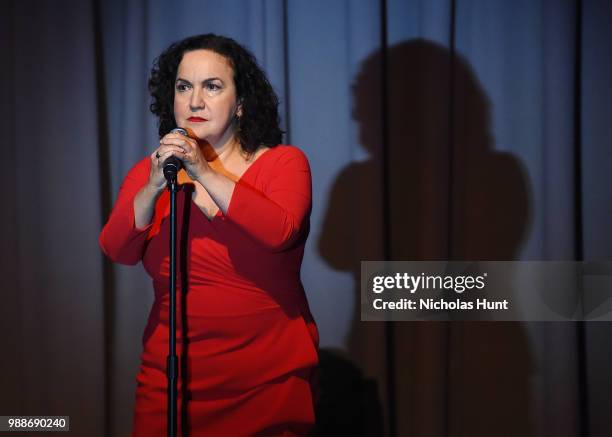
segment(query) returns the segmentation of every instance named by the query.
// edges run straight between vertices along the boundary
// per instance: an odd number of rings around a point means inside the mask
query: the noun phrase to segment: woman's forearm
[[[152,219],[155,208],[155,204],[157,199],[163,190],[157,189],[147,184],[138,192],[134,199],[134,213],[135,227],[141,229],[149,225]]]
[[[210,168],[200,174],[202,175],[196,180],[204,187],[215,203],[220,209],[224,215],[227,214],[230,202],[236,183],[227,176]]]

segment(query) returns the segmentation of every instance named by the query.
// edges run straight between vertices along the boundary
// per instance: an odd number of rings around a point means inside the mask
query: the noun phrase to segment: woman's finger
[[[174,149],[170,150],[162,151],[159,154],[159,158],[156,158],[160,167],[165,161],[165,160],[171,156],[175,156],[179,158],[179,159],[183,159],[183,158],[185,154],[179,149]]]
[[[185,148],[183,147],[173,145],[167,146],[169,145],[164,145],[159,147],[156,151],[157,154],[155,157],[159,159],[157,155],[162,156],[163,155],[168,153],[173,152],[177,153],[179,157],[185,152]]]
[[[183,136],[176,134],[168,134],[160,140],[160,145],[173,145],[181,147],[185,149],[193,148],[197,147],[197,142],[191,138]]]

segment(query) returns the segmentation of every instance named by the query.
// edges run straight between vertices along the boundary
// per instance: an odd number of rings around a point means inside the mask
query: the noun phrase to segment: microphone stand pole
[[[163,172],[168,182],[167,187],[170,192],[170,246],[169,250],[170,258],[169,295],[170,306],[169,311],[169,353],[167,357],[167,378],[168,382],[167,401],[167,437],[176,437],[177,433],[177,413],[178,409],[177,404],[177,387],[179,368],[178,358],[176,352],[176,285],[177,233],[176,218],[178,183],[177,181],[178,173],[182,166],[181,160],[173,156],[164,161]],[[189,136],[189,134],[185,129],[176,127],[170,133],[178,133],[185,136]]]
[[[176,437],[177,433],[177,395],[178,365],[178,358],[176,352],[176,251],[176,209],[177,201],[176,197],[178,190],[176,174],[168,183],[168,189],[170,192],[170,261],[169,291],[170,295],[169,322],[169,354],[167,357],[167,374],[168,386],[167,397],[168,401],[167,410],[167,433],[168,437]]]

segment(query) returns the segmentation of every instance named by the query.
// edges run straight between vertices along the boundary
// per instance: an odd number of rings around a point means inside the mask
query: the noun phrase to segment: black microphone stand
[[[178,158],[169,157],[164,164],[163,171],[168,182],[167,187],[170,192],[170,251],[170,258],[169,295],[170,300],[169,317],[169,353],[167,357],[167,374],[168,386],[167,397],[168,401],[167,408],[167,433],[168,437],[176,437],[177,433],[177,394],[178,372],[179,366],[176,350],[176,250],[176,236],[177,232],[176,225],[177,194],[178,190],[177,176],[182,164]],[[188,132],[181,128],[176,128],[171,131],[188,136]]]
[[[169,288],[170,297],[169,320],[169,354],[167,358],[168,401],[167,418],[167,435],[170,437],[176,437],[177,433],[177,392],[178,370],[178,358],[176,352],[176,251],[176,207],[177,203],[176,196],[178,189],[177,177],[176,176],[168,182],[168,189],[170,192],[170,265]]]

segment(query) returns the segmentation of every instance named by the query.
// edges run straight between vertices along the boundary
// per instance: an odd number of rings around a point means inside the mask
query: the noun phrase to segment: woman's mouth
[[[190,117],[189,116],[188,121],[193,122],[204,122],[208,120],[200,117]]]

